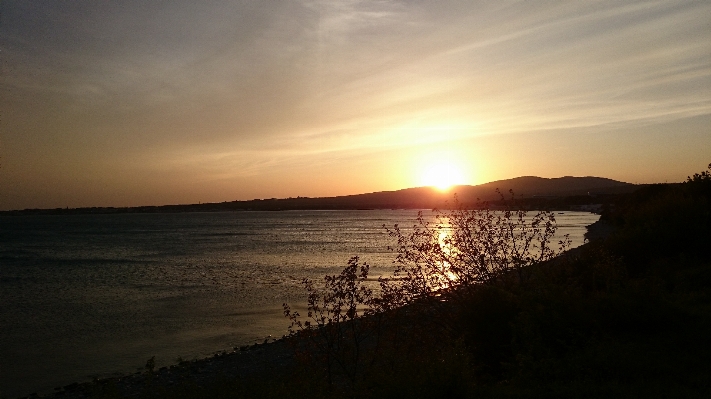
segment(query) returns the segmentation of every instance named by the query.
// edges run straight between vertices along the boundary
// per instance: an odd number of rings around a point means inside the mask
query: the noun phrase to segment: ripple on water
[[[178,355],[184,359],[208,356],[216,351],[261,341],[268,335],[282,336],[288,324],[281,313],[283,301],[300,307],[306,297],[300,282],[304,278],[320,279],[325,274],[337,274],[354,254],[371,264],[372,277],[391,271],[393,256],[387,247],[391,242],[381,225],[413,225],[417,211],[378,211],[246,212],[224,213],[35,216],[16,218],[0,217],[0,326],[0,392],[11,397],[50,389],[73,381],[117,373],[131,373],[154,354],[159,367],[174,362]],[[568,212],[556,215],[562,234],[570,233],[575,244],[581,244],[585,226],[597,220],[597,214]]]

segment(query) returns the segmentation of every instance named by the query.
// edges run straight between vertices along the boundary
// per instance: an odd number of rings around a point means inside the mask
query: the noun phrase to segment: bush
[[[529,267],[550,260],[569,247],[570,242],[567,236],[554,248],[552,240],[557,228],[554,213],[542,210],[531,216],[524,210],[514,210],[513,193],[503,210],[492,210],[487,203],[479,203],[471,210],[460,206],[455,197],[454,210],[435,213],[434,222],[427,221],[420,213],[411,233],[405,233],[397,225],[387,231],[397,243],[393,250],[397,253],[394,277],[397,285],[396,290],[402,291],[408,301],[423,297],[442,294],[442,290],[481,283],[495,283],[515,273],[520,283],[527,281]]]
[[[370,369],[389,363],[392,368],[397,366],[391,360],[401,356],[411,360],[425,352],[436,357],[442,343],[457,340],[461,333],[458,324],[472,325],[471,329],[464,339],[465,343],[487,366],[486,372],[500,374],[501,352],[475,343],[497,338],[502,349],[511,335],[505,332],[508,314],[503,310],[516,308],[510,303],[502,302],[500,307],[486,296],[489,291],[469,295],[469,290],[482,284],[493,285],[507,281],[525,284],[529,277],[531,267],[551,259],[570,246],[566,236],[555,249],[550,246],[556,230],[555,218],[552,212],[541,211],[530,217],[526,211],[511,209],[493,210],[485,203],[478,203],[476,209],[465,209],[456,203],[454,209],[435,213],[433,220],[428,222],[420,211],[412,231],[406,233],[396,225],[387,231],[398,244],[391,249],[397,254],[392,276],[379,278],[377,293],[365,284],[369,270],[367,264],[359,265],[357,257],[351,259],[340,275],[325,277],[323,290],[317,290],[311,280],[303,280],[308,293],[307,314],[304,318],[284,303],[284,314],[291,319],[290,333],[306,338],[310,345],[305,352],[311,354],[310,361],[319,360],[330,386],[339,379],[354,389]],[[496,315],[503,317],[498,325],[478,322]]]
[[[352,257],[339,276],[325,276],[325,286],[323,290],[316,290],[312,280],[304,279],[303,282],[308,292],[308,311],[306,320],[302,320],[299,312],[292,312],[290,306],[284,302],[284,314],[292,321],[289,330],[291,335],[299,335],[308,340],[307,355],[323,361],[329,385],[332,386],[336,367],[345,376],[351,386],[355,385],[361,371],[362,355],[361,346],[371,330],[365,320],[359,320],[364,313],[372,313],[368,307],[373,301],[373,290],[362,283],[368,278],[369,266],[366,264],[359,264],[358,257]]]

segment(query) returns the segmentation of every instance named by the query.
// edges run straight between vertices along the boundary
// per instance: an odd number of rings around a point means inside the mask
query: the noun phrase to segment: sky
[[[476,184],[521,176],[600,176],[633,183],[679,182],[711,163],[711,1],[518,1],[374,0],[162,1],[2,0],[0,8],[0,210],[33,208],[158,205],[307,196],[333,196],[399,189],[438,183],[435,176],[449,173],[453,183]]]

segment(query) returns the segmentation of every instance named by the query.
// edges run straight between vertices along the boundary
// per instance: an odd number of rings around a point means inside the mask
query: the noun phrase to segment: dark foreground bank
[[[192,393],[200,396],[223,386],[228,386],[242,380],[249,380],[255,378],[263,378],[267,375],[278,375],[294,367],[294,349],[288,338],[276,341],[237,348],[231,352],[222,352],[209,358],[182,362],[176,365],[153,370],[149,360],[144,371],[120,377],[98,379],[91,382],[75,383],[56,388],[54,393],[41,395],[32,394],[27,397],[82,398],[131,398],[154,397],[173,397],[177,394],[185,394]]]

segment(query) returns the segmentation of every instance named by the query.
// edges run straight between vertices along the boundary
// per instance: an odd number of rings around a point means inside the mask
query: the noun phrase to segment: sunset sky
[[[526,175],[546,177],[601,176],[634,183],[679,182],[711,163],[711,1],[407,1],[308,0],[228,1],[44,1],[1,1],[0,8],[0,209],[96,206],[124,206],[227,201],[256,198],[339,195],[398,189],[429,184],[433,171],[451,170],[458,183],[474,184]]]

